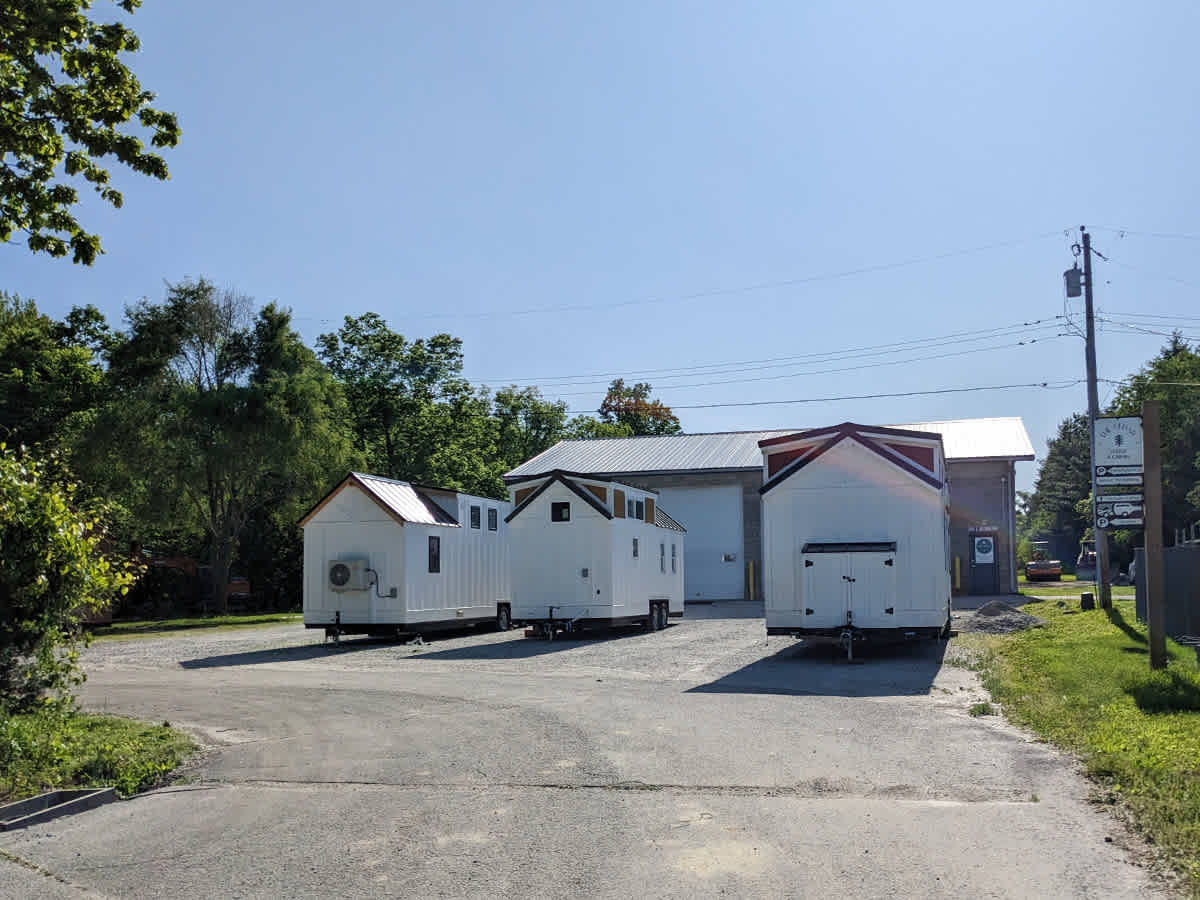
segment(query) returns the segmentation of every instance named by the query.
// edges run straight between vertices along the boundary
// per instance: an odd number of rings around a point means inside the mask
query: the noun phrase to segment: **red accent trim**
[[[935,471],[934,452],[933,447],[922,447],[886,442],[884,446],[906,457],[931,473]]]
[[[838,428],[835,437],[819,447],[812,453],[786,467],[775,477],[767,481],[759,490],[760,494],[764,494],[806,466],[845,439],[851,438],[887,461],[940,491],[944,487],[943,482],[934,477],[906,458],[898,457],[889,451],[881,444],[860,432],[853,430],[856,426],[847,424]]]
[[[789,464],[795,460],[801,457],[813,449],[810,445],[805,447],[782,451],[773,454],[769,454],[767,459],[768,473],[768,478],[772,477]]]
[[[864,432],[885,436],[906,437],[920,440],[941,442],[941,435],[933,432],[921,432],[877,426],[869,426],[845,421],[839,425],[817,429],[766,439],[759,442],[760,447],[773,446],[794,441],[830,436],[836,433],[849,433],[858,434]]]

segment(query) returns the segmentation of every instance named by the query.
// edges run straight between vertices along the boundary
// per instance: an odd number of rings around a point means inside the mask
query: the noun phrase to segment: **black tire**
[[[659,612],[659,629],[664,630],[668,627],[669,621],[669,612],[668,603],[663,602],[660,603],[658,608]]]
[[[648,616],[646,622],[646,629],[651,632],[658,631],[660,627],[660,622],[658,612],[658,604],[651,601],[648,611]]]
[[[506,605],[501,605],[497,606],[496,625],[497,630],[503,632],[511,629],[512,625],[510,608]]]

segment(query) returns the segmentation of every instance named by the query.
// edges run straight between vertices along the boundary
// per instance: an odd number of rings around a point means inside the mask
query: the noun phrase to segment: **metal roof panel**
[[[385,506],[408,523],[460,527],[458,522],[448,513],[422,493],[410,483],[361,473],[352,473],[357,482]]]

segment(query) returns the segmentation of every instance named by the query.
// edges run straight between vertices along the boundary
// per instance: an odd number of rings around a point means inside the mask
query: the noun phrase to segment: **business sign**
[[[1099,486],[1114,485],[1139,486],[1144,483],[1144,476],[1140,474],[1136,475],[1099,475],[1095,476],[1095,483]]]
[[[1144,527],[1144,516],[1140,513],[1136,516],[1115,516],[1111,518],[1099,514],[1096,521],[1099,528],[1103,530],[1117,530]]]
[[[1108,493],[1104,491],[1099,491],[1097,499],[1097,503],[1101,505],[1106,504],[1131,503],[1139,506],[1144,505],[1144,494],[1140,492],[1133,492],[1126,488],[1118,488],[1122,493]]]
[[[978,565],[991,565],[995,563],[995,543],[993,537],[977,537],[973,539],[974,543],[974,563]]]
[[[1142,421],[1140,416],[1095,419],[1094,428],[1094,464],[1097,468],[1096,475],[1110,474],[1119,475],[1140,473],[1143,469]],[[1115,467],[1121,471],[1100,471]]]

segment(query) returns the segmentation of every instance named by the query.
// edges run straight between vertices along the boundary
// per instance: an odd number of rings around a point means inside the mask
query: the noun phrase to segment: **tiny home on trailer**
[[[512,505],[498,500],[352,472],[303,517],[304,545],[303,613],[306,628],[324,628],[328,638],[346,634],[395,635],[492,622],[504,630],[511,624],[509,548],[506,518]]]
[[[848,423],[760,441],[764,465],[762,495],[765,618],[768,633],[841,641],[852,654],[853,642],[868,639],[907,639],[948,633],[950,619],[949,514],[941,437],[936,434]]]
[[[569,631],[580,627],[643,624],[652,631],[666,627],[669,618],[684,616],[683,527],[659,507],[655,493],[608,480],[557,470],[510,482],[509,489],[515,507],[507,519],[511,532],[513,586],[512,611],[514,621],[529,623],[538,634],[552,639],[556,630]]]

